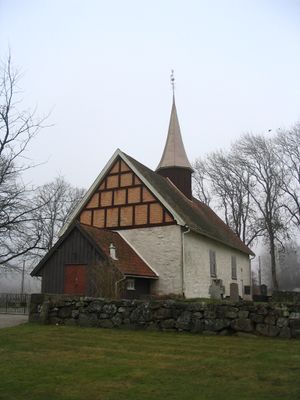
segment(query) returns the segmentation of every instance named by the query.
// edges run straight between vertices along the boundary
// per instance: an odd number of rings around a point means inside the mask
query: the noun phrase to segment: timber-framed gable
[[[119,155],[109,170],[102,179],[99,185],[96,187],[78,216],[79,221],[84,224],[99,228],[114,229],[120,229],[139,228],[153,226],[170,225],[176,223],[172,216],[157,198],[126,163]]]

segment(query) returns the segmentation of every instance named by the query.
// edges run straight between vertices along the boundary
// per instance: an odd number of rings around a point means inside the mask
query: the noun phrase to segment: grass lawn
[[[77,328],[60,326],[39,326],[32,323],[20,326],[0,330],[0,399],[11,400],[98,400],[165,399],[169,400],[236,399],[241,400],[300,399],[300,341],[292,340],[277,340],[264,338],[212,337],[186,334]]]

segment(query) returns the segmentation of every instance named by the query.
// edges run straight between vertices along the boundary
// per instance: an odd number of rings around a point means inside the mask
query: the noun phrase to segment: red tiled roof
[[[127,275],[154,278],[159,277],[154,272],[134,250],[121,236],[120,233],[109,230],[97,228],[81,224],[77,224],[83,229],[102,252],[104,252],[107,257],[110,257],[110,245],[113,244],[116,249],[116,254],[117,260],[112,260],[115,265],[123,274]]]

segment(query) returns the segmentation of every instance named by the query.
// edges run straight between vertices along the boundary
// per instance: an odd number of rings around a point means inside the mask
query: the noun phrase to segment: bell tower
[[[156,171],[159,174],[170,179],[185,196],[190,199],[192,198],[192,174],[193,170],[187,157],[182,139],[176,108],[174,90],[174,76],[172,70],[171,81],[173,92],[173,97],[171,113],[167,138],[164,150],[160,161]]]

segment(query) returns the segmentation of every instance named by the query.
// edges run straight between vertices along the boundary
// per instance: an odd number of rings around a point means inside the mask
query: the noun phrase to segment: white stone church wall
[[[134,248],[155,271],[159,275],[159,279],[152,284],[152,292],[155,294],[182,294],[182,269],[181,271],[182,261],[181,228],[177,225],[171,225],[167,226],[141,228],[117,231]]]
[[[216,252],[217,279],[222,279],[225,290],[225,296],[229,296],[230,292],[230,283],[237,283],[239,287],[239,295],[243,297],[243,287],[251,283],[249,257],[245,254],[231,248],[192,232],[190,232],[184,235],[185,258],[184,279],[184,290],[186,298],[195,298],[199,297],[210,298],[209,289],[213,278],[210,275],[210,270],[209,251],[212,250]],[[175,225],[158,227],[123,230],[118,231],[158,274],[159,278],[152,286],[152,290],[154,294],[182,294],[182,255],[181,230],[180,226]],[[237,279],[232,279],[231,270],[231,256],[236,255],[237,267]]]
[[[212,279],[210,275],[210,264],[209,251],[212,250],[216,252],[216,261],[217,279],[222,279],[225,290],[225,296],[229,296],[230,292],[230,283],[237,283],[239,287],[239,295],[243,297],[243,287],[250,284],[251,279],[250,274],[250,268],[249,257],[245,254],[231,248],[192,232],[185,234],[184,244],[185,250],[185,267],[184,271],[185,289],[185,294],[187,298],[193,298],[202,297],[206,298],[210,297],[209,289]],[[236,255],[237,267],[237,279],[232,279],[231,270],[231,256]]]

